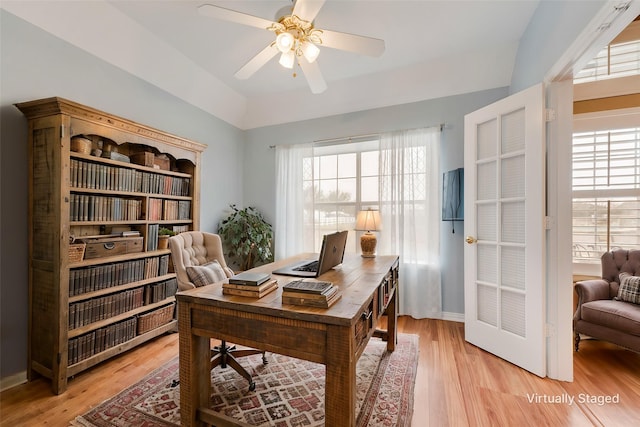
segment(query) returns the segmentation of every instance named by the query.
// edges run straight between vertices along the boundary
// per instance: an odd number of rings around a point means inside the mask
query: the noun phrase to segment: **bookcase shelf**
[[[159,335],[176,329],[175,304],[176,275],[170,269],[170,250],[157,248],[158,228],[169,227],[177,231],[199,230],[201,154],[207,146],[67,100],[57,97],[15,104],[28,120],[29,184],[29,317],[28,379],[33,380],[39,375],[50,378],[54,394],[64,393],[69,378],[96,364],[122,353]],[[70,259],[70,244],[85,241],[88,247],[96,238],[116,236],[124,242],[125,252],[110,251],[111,247],[92,247],[91,260],[86,248],[83,260]]]
[[[177,319],[170,322],[146,333],[139,335],[132,339],[121,344],[94,355],[75,364],[68,366],[67,370],[68,376],[73,376],[101,362],[137,346],[149,340],[168,332],[176,330],[177,324]]]
[[[110,294],[121,291],[130,289],[171,279],[176,277],[176,273],[171,273],[166,275],[151,278],[115,286],[85,293],[79,295],[69,296],[69,304],[93,298]]]
[[[68,338],[71,339],[95,330],[127,319],[139,314],[144,313],[163,306],[175,301],[175,297],[171,297],[157,303],[142,306],[137,308],[109,318],[104,320],[99,321],[77,328],[68,330]]]

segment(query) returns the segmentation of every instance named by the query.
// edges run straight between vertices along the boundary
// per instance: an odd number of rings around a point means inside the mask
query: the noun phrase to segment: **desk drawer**
[[[363,309],[359,316],[355,326],[355,336],[356,348],[360,348],[364,344],[366,344],[368,338],[374,327],[375,314],[374,311],[374,301],[372,298],[367,305],[365,309]]]

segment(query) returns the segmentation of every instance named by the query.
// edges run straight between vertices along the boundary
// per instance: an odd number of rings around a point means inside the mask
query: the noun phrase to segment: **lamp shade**
[[[281,32],[276,38],[276,45],[280,52],[284,53],[292,49],[295,40],[292,34],[285,32]]]
[[[309,63],[313,63],[317,58],[320,52],[319,48],[315,45],[312,43],[308,42],[304,42],[301,46],[301,51],[302,49],[303,54]]]
[[[375,210],[363,210],[358,213],[356,220],[356,231],[377,231],[381,230],[381,221],[379,211]]]
[[[290,50],[291,51],[284,52],[282,53],[279,61],[280,65],[281,65],[286,68],[291,69],[293,68],[295,60],[295,56],[294,52]]]

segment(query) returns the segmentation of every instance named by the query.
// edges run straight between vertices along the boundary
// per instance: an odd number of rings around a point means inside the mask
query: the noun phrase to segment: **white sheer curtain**
[[[398,131],[381,135],[380,144],[380,185],[380,210],[383,227],[378,240],[378,254],[397,254],[400,258],[400,290],[399,313],[418,318],[442,318],[440,256],[440,180],[439,163],[440,131],[439,127],[412,130]]]
[[[313,151],[313,144],[290,145],[276,146],[276,217],[274,233],[275,239],[274,245],[275,253],[275,259],[281,259],[294,254],[305,252],[307,246],[304,237],[310,224],[305,227],[305,200],[303,182],[304,157],[311,158]],[[313,209],[310,214],[313,216]]]

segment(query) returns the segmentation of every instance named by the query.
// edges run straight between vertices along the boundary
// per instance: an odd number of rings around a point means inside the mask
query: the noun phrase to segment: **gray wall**
[[[519,43],[510,89],[510,93],[515,93],[543,81],[547,73],[567,50],[591,20],[606,2],[602,0],[583,0],[579,1],[541,1]]]
[[[203,154],[201,226],[203,230],[216,231],[219,218],[230,203],[242,204],[243,158],[244,132],[99,59],[60,40],[0,9],[1,71],[0,131],[1,189],[0,222],[1,226],[0,336],[0,379],[26,371],[27,353],[28,274],[27,267],[27,121],[13,103],[54,96],[58,96],[209,145]]]
[[[268,220],[274,221],[275,217],[275,163],[275,152],[268,146],[304,143],[322,139],[380,132],[445,124],[442,135],[441,154],[441,172],[463,167],[463,139],[464,115],[504,97],[507,93],[507,87],[479,92],[390,107],[273,126],[259,128],[247,131],[245,162],[245,185],[243,190],[245,199],[262,210]],[[456,222],[454,235],[450,221],[441,226],[442,294],[443,311],[447,313],[463,314],[464,310],[463,287],[463,222]]]

